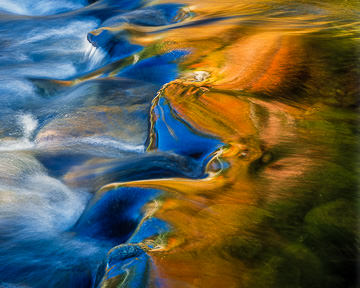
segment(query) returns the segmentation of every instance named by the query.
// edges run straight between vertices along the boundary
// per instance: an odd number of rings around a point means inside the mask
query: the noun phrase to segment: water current
[[[358,118],[360,68],[359,64],[360,6],[357,0],[290,1],[284,0],[98,0],[0,0],[0,288],[49,287],[179,287],[328,288],[343,287],[355,288],[357,284],[358,228],[359,125]]]

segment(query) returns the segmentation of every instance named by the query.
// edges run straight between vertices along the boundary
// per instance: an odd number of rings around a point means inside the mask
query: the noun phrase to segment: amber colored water
[[[36,36],[37,30],[25,35],[44,40],[38,46],[49,54],[33,54],[34,64],[14,64],[14,72],[3,63],[1,74],[8,90],[17,86],[11,73],[37,88],[35,95],[10,105],[10,95],[4,101],[1,129],[1,194],[0,226],[3,231],[0,261],[5,267],[0,280],[10,287],[62,287],[225,287],[264,288],[357,287],[358,231],[359,122],[358,117],[360,64],[359,60],[360,8],[358,1],[190,0],[140,2],[136,7],[126,2],[100,1],[57,16],[3,16],[3,23],[13,22],[24,31],[41,24],[65,26],[73,21],[76,29],[59,33],[60,40],[52,40],[51,35],[57,28],[44,36]],[[175,16],[166,24],[155,24],[140,12],[163,4],[180,4]],[[84,56],[71,46],[81,29],[99,46]],[[109,32],[123,46],[116,52],[101,46],[102,36]],[[10,132],[15,114],[23,117],[23,136],[16,137]],[[162,230],[154,224],[151,236],[141,230],[149,219],[157,219],[171,228]],[[112,14],[135,19],[105,22]],[[45,69],[40,65],[45,58],[50,59]],[[43,191],[54,197],[44,201]],[[127,251],[134,245],[143,252]],[[20,184],[24,177],[30,177],[32,181]],[[36,38],[30,38],[21,45],[28,45]],[[146,191],[156,191],[161,193],[148,195]],[[126,210],[134,202],[137,208]],[[68,59],[76,68],[67,65]]]
[[[358,121],[357,110],[359,86],[358,32],[359,6],[355,1],[187,1],[184,11],[193,15],[182,22],[163,29],[143,29],[139,27],[127,27],[135,43],[162,50],[175,49],[187,49],[192,52],[181,64],[181,78],[164,85],[153,104],[164,97],[176,114],[194,129],[220,139],[225,145],[214,152],[207,168],[208,176],[200,180],[176,178],[139,181],[108,185],[105,190],[118,185],[159,188],[167,192],[161,200],[156,216],[170,223],[173,227],[162,246],[149,252],[166,287],[355,287],[356,280],[357,190],[358,153],[357,132]],[[188,141],[178,136],[185,146]]]

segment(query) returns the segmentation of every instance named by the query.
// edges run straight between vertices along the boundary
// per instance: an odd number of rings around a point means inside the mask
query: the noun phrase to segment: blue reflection
[[[88,34],[88,38],[89,42],[93,44],[95,47],[100,48],[106,51],[109,56],[111,61],[115,61],[126,57],[138,52],[142,50],[142,46],[138,45],[130,44],[126,38],[126,35],[121,35],[118,33],[113,32],[109,30],[103,30],[97,35],[92,34]]]
[[[114,182],[173,177],[202,178],[207,157],[221,143],[203,135],[198,135],[183,123],[170,116],[168,107],[166,121],[176,133],[184,134],[189,144],[198,148],[184,148],[168,134],[160,122],[155,123],[158,136],[158,151],[146,151],[151,131],[150,117],[152,101],[160,87],[178,77],[178,63],[187,55],[187,51],[173,51],[159,55],[131,42],[129,33],[121,25],[125,23],[134,26],[165,26],[174,24],[187,17],[179,4],[150,5],[149,1],[133,0],[104,0],[96,1],[74,0],[43,0],[35,1],[5,0],[0,2],[0,123],[0,196],[5,200],[0,202],[0,287],[99,287],[111,282],[122,287],[147,287],[151,260],[146,251],[156,244],[144,246],[148,239],[155,240],[172,228],[162,220],[146,215],[146,205],[160,197],[162,192],[154,189],[128,188],[124,187],[110,190],[102,194],[95,192],[103,186]]]
[[[131,66],[127,67],[118,74],[118,76],[150,82],[161,86],[177,78],[178,72],[177,64],[182,58],[188,54],[188,51],[179,50],[175,50],[168,53],[161,55],[157,55],[143,60]]]
[[[108,191],[98,199],[92,201],[96,203],[91,204],[83,214],[73,230],[80,236],[109,241],[118,244],[125,242],[132,234],[143,216],[142,207],[148,202],[161,194],[158,190],[149,189],[131,188],[125,187]]]
[[[161,151],[169,151],[181,155],[192,158],[199,162],[204,167],[209,156],[211,154],[223,145],[219,140],[210,137],[199,133],[194,130],[185,122],[179,118],[174,110],[173,111],[165,98],[160,97],[157,105],[154,110],[156,118],[154,127],[156,134],[156,148]]]

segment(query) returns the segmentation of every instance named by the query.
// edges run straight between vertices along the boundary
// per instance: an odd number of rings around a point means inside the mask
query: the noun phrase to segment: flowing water
[[[358,1],[215,0],[95,0],[0,0],[0,287],[254,287],[258,288],[319,287],[357,287],[358,223],[358,137],[360,6]]]

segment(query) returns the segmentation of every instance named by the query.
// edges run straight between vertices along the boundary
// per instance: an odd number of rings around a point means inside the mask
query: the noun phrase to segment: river
[[[97,0],[0,0],[0,288],[48,287],[180,287],[253,287],[257,288],[342,287],[355,288],[357,284],[358,232],[359,120],[358,116],[360,67],[359,52],[360,5],[358,1],[216,0]]]

